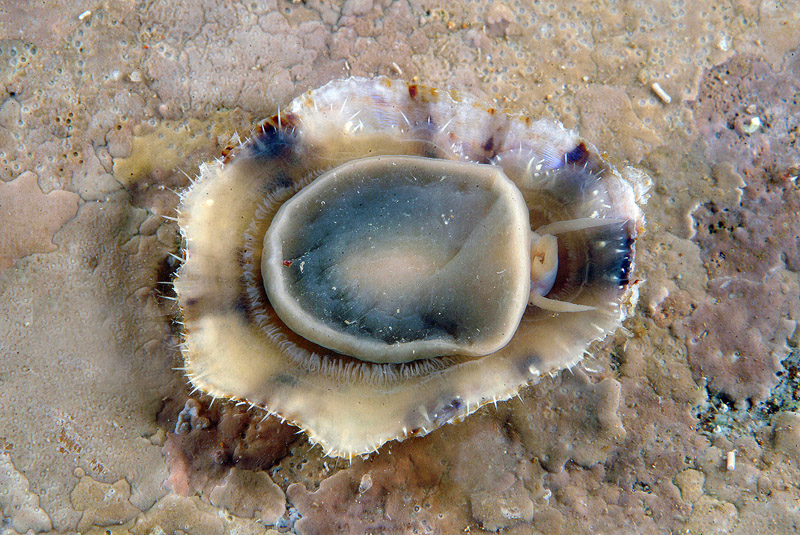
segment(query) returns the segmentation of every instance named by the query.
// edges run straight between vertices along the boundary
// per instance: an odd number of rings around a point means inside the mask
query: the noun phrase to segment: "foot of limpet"
[[[301,95],[286,110],[261,124],[252,138],[218,162],[202,165],[200,178],[182,196],[179,219],[186,251],[175,285],[183,315],[185,369],[194,386],[214,396],[245,401],[300,426],[329,456],[348,457],[374,451],[387,441],[426,434],[446,423],[459,420],[489,402],[507,399],[541,375],[575,365],[591,342],[617,329],[625,314],[619,303],[629,297],[636,237],[644,221],[630,185],[586,142],[552,121],[534,121],[480,106],[467,96],[389,80],[350,78]]]

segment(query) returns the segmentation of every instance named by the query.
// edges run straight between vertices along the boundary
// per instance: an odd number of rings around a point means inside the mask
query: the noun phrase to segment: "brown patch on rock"
[[[662,354],[653,346],[659,342],[635,337],[627,340],[619,334],[614,341],[614,353],[621,362],[619,379],[621,404],[614,411],[626,428],[626,436],[606,452],[604,461],[586,468],[568,461],[562,471],[544,475],[544,486],[551,498],[543,504],[537,503],[536,516],[541,522],[541,530],[546,533],[589,533],[594,531],[629,533],[642,533],[678,531],[692,508],[681,499],[680,490],[671,482],[674,476],[689,467],[688,461],[708,447],[708,441],[694,432],[695,421],[691,404],[673,398],[687,397],[680,385],[674,385],[675,393],[666,387],[662,395],[645,377],[655,365],[649,361],[659,359]],[[545,427],[540,434],[553,437],[558,434]],[[589,398],[581,401],[587,405],[597,404]],[[586,426],[577,419],[572,427]],[[681,375],[676,381],[692,382]],[[557,412],[551,418],[555,420],[563,416]],[[586,434],[583,439],[592,440],[591,435]],[[597,375],[609,374],[601,371]]]
[[[672,480],[680,490],[683,501],[689,503],[694,503],[704,492],[703,488],[705,477],[703,473],[695,469],[687,469],[678,473]]]
[[[694,307],[692,300],[688,299],[684,291],[678,293],[669,295],[658,304],[654,308],[651,315],[656,325],[663,328],[671,326],[674,321],[688,316],[693,311]]]
[[[682,532],[688,535],[698,535],[710,533],[719,534],[731,533],[738,522],[738,515],[736,506],[731,503],[721,501],[711,496],[703,495],[693,504],[692,512]],[[709,526],[713,526],[713,530],[709,530]]]
[[[297,532],[305,534],[326,533],[358,534],[367,532],[386,533],[410,532],[414,529],[422,529],[425,524],[439,527],[443,526],[441,519],[431,510],[426,498],[436,493],[436,488],[444,474],[444,465],[410,441],[392,449],[392,455],[379,456],[367,461],[358,460],[350,467],[322,481],[318,490],[309,493],[302,484],[291,484],[287,490],[287,496],[303,517],[295,525]],[[372,485],[366,491],[361,483],[363,475],[369,473]]]
[[[610,454],[607,477],[622,488],[629,491],[643,490],[650,494],[660,497],[659,514],[671,519],[679,510],[677,502],[680,498],[678,489],[671,482],[671,478],[685,468],[686,459],[694,456],[707,447],[708,441],[694,431],[696,421],[690,403],[680,402],[658,394],[647,382],[630,378],[623,380],[622,397],[625,401],[620,409],[621,417],[628,431],[625,442]]]
[[[170,475],[167,483],[177,494],[188,495],[195,491],[210,491],[224,480],[232,468],[256,471],[269,469],[289,452],[289,447],[297,438],[297,428],[281,422],[278,418],[250,410],[244,406],[218,400],[211,405],[208,398],[194,398],[181,394],[167,400],[158,417],[158,423],[166,432],[167,436],[163,451],[170,469]]]
[[[587,470],[571,464],[564,471],[546,475],[546,486],[552,494],[552,498],[546,506],[540,509],[541,513],[556,512],[561,524],[557,530],[547,529],[542,532],[563,534],[600,532],[615,533],[657,533],[657,522],[650,514],[653,505],[659,511],[666,505],[659,495],[650,494],[647,490],[640,488],[624,490],[608,480],[609,474],[606,468],[601,463]]]
[[[528,460],[520,444],[496,418],[480,412],[457,426],[447,426],[426,437],[392,445],[380,454],[365,460],[360,458],[353,461],[352,465],[323,480],[317,490],[309,491],[303,484],[291,484],[286,495],[301,517],[294,525],[297,534],[337,533],[346,534],[381,533],[455,533],[480,528],[492,531],[517,528],[528,531],[533,515],[534,501],[545,494],[541,486],[542,469]]]

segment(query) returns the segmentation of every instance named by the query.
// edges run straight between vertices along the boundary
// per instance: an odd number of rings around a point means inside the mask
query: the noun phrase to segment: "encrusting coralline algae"
[[[49,221],[8,221],[0,242],[24,246],[0,276],[0,441],[6,495],[0,495],[3,525],[17,532],[109,530],[114,533],[273,533],[267,523],[284,510],[274,529],[303,534],[323,531],[450,532],[498,530],[508,533],[686,532],[789,533],[797,527],[798,400],[797,301],[796,157],[797,3],[708,4],[656,3],[561,3],[495,2],[429,3],[368,1],[219,3],[197,1],[93,6],[17,3],[0,13],[0,185],[15,206],[32,212],[55,190],[61,206]],[[578,368],[544,377],[508,403],[489,404],[460,423],[402,443],[390,442],[366,459],[332,462],[292,427],[262,413],[189,393],[180,366],[178,311],[169,283],[181,252],[175,209],[197,166],[218,156],[235,131],[247,138],[254,124],[305,91],[343,77],[380,75],[460,90],[498,108],[559,121],[599,148],[615,167],[635,166],[652,176],[646,231],[637,240],[636,272],[641,298],[620,330],[592,346]],[[726,318],[729,311],[748,319],[745,339],[735,340]],[[672,98],[668,104],[652,91],[655,83]]]

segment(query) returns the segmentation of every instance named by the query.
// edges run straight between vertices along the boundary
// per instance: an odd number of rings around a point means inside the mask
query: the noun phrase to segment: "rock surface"
[[[270,0],[242,3],[198,0],[96,3],[22,0],[0,11],[0,408],[0,523],[12,533],[108,530],[112,533],[272,533],[269,528],[296,533],[357,533],[411,529],[436,532],[571,533],[789,533],[800,524],[797,343],[798,287],[798,61],[800,4],[585,3],[445,2]],[[466,90],[498,105],[577,127],[621,169],[628,162],[654,177],[645,233],[638,245],[642,300],[623,331],[593,346],[582,367],[531,386],[516,401],[484,409],[465,421],[346,464],[325,459],[300,439],[267,462],[204,464],[182,497],[164,484],[187,466],[163,452],[176,428],[166,400],[182,398],[173,417],[185,407],[185,382],[179,371],[177,315],[168,282],[180,244],[173,217],[177,196],[201,162],[217,157],[236,131],[245,137],[253,124],[304,91],[337,77],[381,74]],[[263,437],[248,426],[221,451],[261,451]],[[672,98],[669,104],[651,90],[655,82]],[[251,492],[259,487],[269,496],[259,503]],[[730,451],[737,461],[727,470]]]

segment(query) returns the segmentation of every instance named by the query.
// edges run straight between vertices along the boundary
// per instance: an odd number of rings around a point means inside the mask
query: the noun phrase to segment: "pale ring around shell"
[[[584,141],[552,120],[535,121],[482,107],[468,97],[384,78],[349,78],[301,95],[284,111],[261,124],[251,138],[220,161],[202,165],[200,178],[182,195],[179,218],[186,254],[175,284],[183,315],[185,369],[194,386],[214,396],[245,401],[298,425],[331,456],[351,456],[375,450],[387,441],[423,434],[472,413],[486,403],[507,399],[538,377],[577,364],[591,342],[615,330],[626,315],[621,303],[630,299],[635,240],[644,223],[631,186]]]

